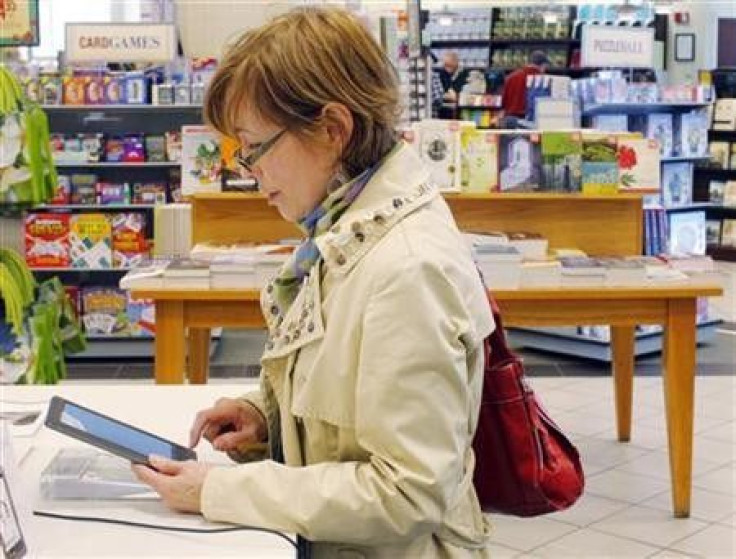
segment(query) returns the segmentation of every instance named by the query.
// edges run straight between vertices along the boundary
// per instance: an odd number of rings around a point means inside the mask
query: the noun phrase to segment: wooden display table
[[[637,324],[661,324],[664,328],[663,373],[674,514],[678,517],[688,517],[690,509],[696,328],[696,301],[698,297],[722,295],[722,289],[718,285],[681,282],[674,284],[644,286],[637,288],[561,288],[494,291],[507,326],[556,326],[590,324],[607,324],[612,327],[613,369],[618,440],[630,441],[634,374],[634,329]],[[262,328],[266,325],[261,314],[258,290],[213,290],[133,289],[132,297],[153,299],[156,305],[155,376],[157,383],[170,384],[184,383],[186,369],[190,383],[207,383],[210,329],[216,327]],[[188,370],[185,361],[187,352],[189,356]]]

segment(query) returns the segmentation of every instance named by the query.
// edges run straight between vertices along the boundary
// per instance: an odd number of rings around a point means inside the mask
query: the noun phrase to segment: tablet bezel
[[[144,456],[132,449],[108,440],[77,429],[62,422],[61,417],[64,407],[68,404],[76,407],[101,418],[118,424],[158,440],[171,446],[172,450],[171,459],[179,461],[197,459],[196,454],[193,450],[111,417],[58,396],[54,396],[51,400],[45,422],[47,427],[82,441],[134,462],[150,466],[148,456]]]
[[[7,498],[7,503],[12,521],[18,533],[19,539],[11,548],[7,547],[8,543],[4,539],[2,533],[0,533],[0,550],[7,559],[18,559],[26,556],[28,551],[20,519],[14,502],[12,493],[4,470],[0,465],[0,484],[3,486],[1,490]]]

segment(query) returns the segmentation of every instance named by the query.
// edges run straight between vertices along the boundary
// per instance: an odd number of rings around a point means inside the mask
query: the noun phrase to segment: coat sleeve
[[[436,530],[445,514],[467,490],[465,460],[471,441],[479,384],[468,379],[467,352],[477,349],[469,346],[488,333],[475,333],[461,292],[435,265],[408,260],[398,272],[376,287],[365,311],[359,357],[355,420],[356,440],[371,458],[364,462],[329,462],[294,468],[269,461],[211,470],[205,481],[202,496],[202,512],[209,518],[301,534],[315,541],[338,541],[357,544],[405,540]]]

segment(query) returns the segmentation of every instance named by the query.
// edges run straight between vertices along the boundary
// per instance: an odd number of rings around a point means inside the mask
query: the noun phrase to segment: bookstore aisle
[[[619,557],[623,558],[736,557],[736,58],[736,13],[723,2],[663,2],[651,0],[536,2],[414,2],[343,2],[361,13],[396,68],[403,105],[396,136],[417,153],[447,203],[487,284],[510,300],[532,291],[539,312],[508,331],[511,344],[523,359],[530,385],[581,452],[587,488],[580,502],[568,511],[525,519],[493,515],[492,556],[506,558]],[[260,311],[246,330],[219,327],[241,323],[227,313],[245,307],[295,250],[301,232],[283,220],[258,190],[256,179],[240,168],[238,141],[220,137],[203,124],[203,100],[223,46],[239,31],[304,2],[193,2],[181,0],[98,0],[102,11],[84,15],[57,2],[34,2],[42,27],[9,38],[0,34],[0,153],[0,383],[149,387],[159,379],[162,349],[189,355],[190,383],[209,356],[209,383],[254,387],[266,339]],[[662,378],[662,327],[658,324],[627,325],[619,330],[634,331],[635,377],[631,442],[617,441],[613,371],[615,334],[609,324],[556,324],[551,310],[578,301],[622,303],[615,293],[630,292],[643,309],[697,308],[696,378],[691,517],[674,518]],[[153,33],[135,55],[109,41],[109,57],[93,57],[45,26],[52,19],[83,35]],[[549,60],[545,72],[527,79],[525,118],[505,118],[504,81],[541,49]],[[649,293],[673,286],[696,290],[705,285],[723,296],[646,299]],[[459,60],[457,92],[437,92],[453,53]],[[210,303],[184,339],[185,300]],[[623,306],[593,316],[620,326]],[[159,335],[175,321],[181,340]],[[356,220],[349,233],[362,242],[366,234]],[[564,298],[574,291],[586,292],[588,299]],[[393,198],[393,213],[410,198]]]

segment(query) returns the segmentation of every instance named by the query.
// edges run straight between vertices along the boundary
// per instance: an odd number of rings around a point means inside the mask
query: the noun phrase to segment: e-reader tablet
[[[55,396],[51,399],[45,425],[52,429],[83,441],[136,463],[148,464],[148,455],[153,454],[179,461],[197,458],[193,450],[162,438],[59,397]]]
[[[18,559],[26,555],[27,550],[20,524],[18,516],[4,470],[0,466],[0,549],[3,553],[3,557],[7,559]]]

